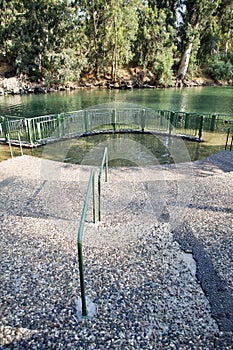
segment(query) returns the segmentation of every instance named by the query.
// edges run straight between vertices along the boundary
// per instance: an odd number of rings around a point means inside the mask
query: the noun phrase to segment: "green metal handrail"
[[[82,307],[82,316],[87,318],[88,314],[86,300],[85,292],[84,273],[83,257],[82,250],[82,237],[84,228],[84,224],[88,207],[89,198],[90,198],[91,189],[92,187],[93,203],[93,222],[96,222],[96,217],[95,190],[95,173],[94,169],[92,169],[89,180],[85,199],[82,214],[78,232],[77,242],[78,254],[79,267],[80,277],[81,295]]]
[[[84,272],[83,256],[82,249],[82,239],[87,210],[91,191],[92,188],[93,206],[93,222],[96,223],[96,211],[95,188],[95,171],[93,168],[90,175],[87,189],[83,209],[79,227],[77,239],[78,257],[79,264],[80,280],[81,293],[82,311],[82,317],[88,317],[88,312],[87,308],[85,291]],[[99,222],[101,218],[101,179],[104,167],[105,165],[105,183],[108,179],[108,151],[107,146],[104,150],[104,153],[100,167],[98,178],[98,185],[99,207]]]
[[[98,217],[100,222],[102,218],[101,193],[101,179],[104,167],[105,165],[105,182],[109,181],[108,180],[108,151],[107,147],[105,147],[104,154],[102,160],[102,161],[99,172],[98,179]]]

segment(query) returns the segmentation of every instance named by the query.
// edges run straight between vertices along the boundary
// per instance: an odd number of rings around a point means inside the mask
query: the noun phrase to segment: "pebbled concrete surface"
[[[91,222],[91,208],[89,208],[85,229],[84,241],[87,293],[95,307],[95,315],[88,319],[81,319],[77,311],[77,299],[80,292],[79,288],[76,243],[77,230],[90,168],[71,165],[25,156],[0,163],[1,214],[1,274],[0,295],[1,299],[0,348],[5,349],[158,349],[223,349],[231,350],[233,346],[232,314],[233,276],[233,221],[232,208],[233,152],[222,152],[200,162],[171,166],[144,168],[110,168],[109,183],[103,185],[103,221],[95,225]]]

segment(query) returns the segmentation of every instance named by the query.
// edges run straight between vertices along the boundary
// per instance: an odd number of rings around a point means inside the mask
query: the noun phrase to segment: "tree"
[[[137,40],[137,51],[136,56],[140,65],[151,70],[155,75],[158,82],[166,86],[170,84],[173,76],[172,67],[174,63],[173,55],[176,47],[173,42],[174,33],[174,29],[168,22],[166,13],[164,9],[159,9],[154,5],[150,7],[146,4],[139,12],[139,26]]]
[[[127,64],[133,57],[133,44],[136,38],[136,34],[138,26],[137,15],[137,9],[135,5],[135,1],[111,0],[109,11],[109,16],[107,20],[106,26],[107,30],[106,35],[106,55],[108,63],[111,65],[111,75],[113,80],[116,81],[119,68],[123,65]]]
[[[156,7],[158,10],[162,9],[165,11],[166,15],[166,21],[167,27],[168,29],[170,25],[171,26],[175,28],[176,24],[177,16],[177,12],[179,4],[179,0],[149,0],[148,2],[148,6],[153,9]]]
[[[194,66],[197,54],[200,44],[201,35],[205,30],[209,22],[212,22],[213,17],[216,16],[216,11],[221,0],[214,0],[216,1],[208,0],[204,1],[200,0],[182,0],[180,3],[180,8],[182,8],[181,14],[182,18],[182,23],[179,29],[181,40],[181,44],[179,49],[183,51],[179,68],[178,73],[178,77],[185,78],[187,72],[191,61]]]
[[[0,32],[0,54],[4,56],[7,60],[10,65],[14,65],[15,59],[17,55],[17,51],[16,42],[20,40],[21,32],[20,30],[22,19],[24,15],[24,6],[22,2],[18,0],[2,0],[0,4],[0,11],[1,15],[0,19],[1,23]]]
[[[50,1],[44,0],[37,0],[36,2],[28,0],[23,0],[25,12],[21,24],[21,40],[17,42],[18,52],[18,56],[16,60],[17,69],[20,71],[26,70],[26,73],[33,74],[41,73],[42,69],[42,62],[44,58],[50,51],[57,50],[63,46],[66,36],[64,30],[64,22],[69,26],[67,7],[67,1],[51,0]]]
[[[137,20],[135,1],[115,0],[108,1],[106,0],[92,0],[90,1],[82,0],[82,9],[86,22],[86,34],[89,39],[89,50],[88,55],[90,66],[94,66],[95,74],[98,78],[101,67],[102,67],[104,71],[109,67],[111,67],[111,76],[114,81],[116,81],[119,68],[130,61],[133,55],[132,50],[132,45],[134,41],[138,23]]]
[[[225,51],[226,54],[232,51],[233,53],[233,2],[230,0],[222,0],[219,6],[218,11],[218,18],[220,25],[220,34],[221,36],[219,41],[220,45],[220,49],[221,51]]]
[[[187,75],[191,76],[195,71],[195,67],[202,67],[213,76],[214,72],[218,72],[218,77],[222,74],[226,77],[231,77],[231,69],[233,62],[233,36],[232,32],[233,8],[232,0],[79,0],[0,0],[0,7],[1,26],[0,31],[0,55],[7,59],[13,73],[21,74],[38,79],[47,79],[63,81],[78,79],[82,72],[93,72],[96,77],[110,69],[112,80],[117,81],[119,69],[129,64],[141,66],[152,71],[157,82],[165,86],[170,85],[174,73],[184,79]]]

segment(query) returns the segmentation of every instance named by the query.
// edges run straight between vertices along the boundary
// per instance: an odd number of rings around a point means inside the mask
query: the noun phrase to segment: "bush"
[[[86,63],[85,59],[81,57],[72,49],[65,49],[58,53],[52,52],[48,58],[47,65],[47,69],[45,75],[45,79],[47,84],[55,84],[71,82],[77,82],[79,79],[84,66]]]
[[[206,73],[212,78],[216,80],[232,80],[233,78],[233,68],[232,59],[233,58],[228,55],[217,55],[219,56],[214,56],[214,58],[210,61],[208,66],[205,70],[205,74]]]

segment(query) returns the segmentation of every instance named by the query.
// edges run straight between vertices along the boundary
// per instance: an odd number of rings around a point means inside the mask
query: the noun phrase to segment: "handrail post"
[[[85,290],[84,273],[83,257],[82,250],[82,243],[80,242],[78,242],[78,250],[79,264],[80,282],[81,292],[82,310],[82,316],[84,317],[88,316],[88,312],[87,308]]]
[[[99,173],[98,180],[98,219],[100,222],[102,217],[101,216],[101,177]]]
[[[92,181],[92,190],[93,206],[93,222],[96,223],[96,202],[95,187],[95,172],[93,172]]]
[[[86,214],[88,207],[88,202],[92,184],[93,186],[93,182],[94,174],[95,174],[94,169],[92,169],[89,180],[85,199],[82,214],[78,232],[77,244],[78,252],[79,269],[80,277],[81,294],[82,310],[82,316],[87,318],[88,314],[86,300],[85,290],[84,273],[83,255],[82,252],[82,237],[86,215]]]
[[[105,151],[105,182],[108,182],[108,150],[106,146]]]
[[[98,177],[98,218],[100,222],[102,217],[101,209],[102,205],[101,204],[101,178],[104,165],[105,165],[105,182],[109,181],[108,180],[108,150],[106,146],[104,152],[104,153]]]

